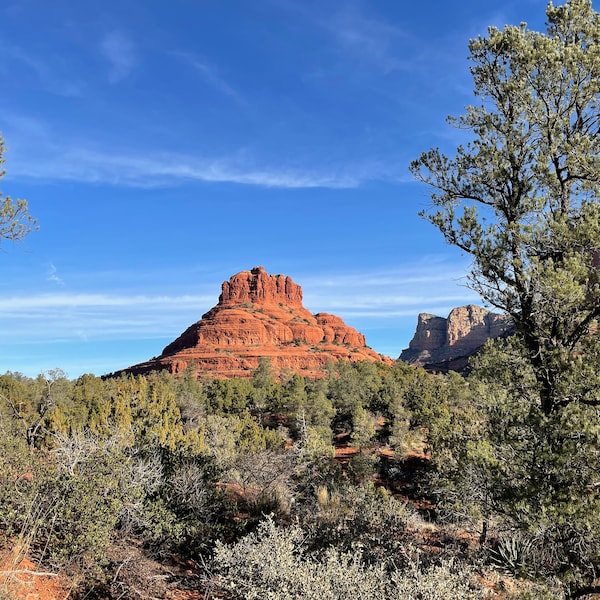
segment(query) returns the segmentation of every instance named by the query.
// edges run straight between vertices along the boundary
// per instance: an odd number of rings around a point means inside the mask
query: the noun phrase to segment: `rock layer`
[[[401,360],[433,371],[462,370],[467,366],[469,357],[482,347],[488,339],[492,339],[509,334],[512,329],[510,321],[505,315],[494,313],[474,304],[453,309],[447,318],[437,316],[425,313],[419,314],[416,332],[407,349],[403,350],[400,356]]]
[[[276,371],[290,370],[308,377],[323,376],[325,365],[331,360],[366,360],[392,363],[391,359],[378,354],[367,346],[364,335],[345,324],[341,318],[327,313],[312,314],[302,305],[302,289],[288,277],[281,275],[270,275],[260,266],[238,273],[223,283],[219,302],[164,349],[159,357],[130,367],[123,371],[136,374],[165,369],[178,374],[192,364],[197,376],[229,377],[250,377],[262,358],[268,358]]]

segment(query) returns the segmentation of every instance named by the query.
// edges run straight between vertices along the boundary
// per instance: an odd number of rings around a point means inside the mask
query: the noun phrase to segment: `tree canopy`
[[[431,209],[421,213],[455,246],[473,259],[468,282],[487,303],[509,314],[515,325],[515,337],[489,346],[477,362],[471,379],[477,416],[465,419],[454,407],[454,438],[459,433],[467,438],[463,445],[444,438],[443,431],[430,427],[432,447],[445,462],[439,463],[440,489],[446,484],[445,502],[453,495],[459,499],[463,511],[471,501],[483,521],[482,532],[485,537],[487,518],[498,519],[519,535],[510,541],[511,549],[543,548],[544,553],[531,557],[532,575],[559,576],[570,598],[600,591],[596,578],[600,565],[600,498],[599,494],[600,386],[598,319],[600,315],[600,19],[590,0],[568,0],[563,6],[547,5],[547,30],[543,33],[529,30],[526,25],[492,28],[469,44],[475,96],[479,103],[448,122],[473,134],[472,142],[459,146],[452,158],[435,148],[424,153],[410,165],[415,178],[433,187]]]
[[[428,150],[410,165],[415,178],[432,186],[433,210],[423,213],[449,241],[473,259],[469,282],[487,303],[506,312],[512,318],[534,368],[543,412],[549,414],[566,400],[561,391],[561,376],[571,368],[574,354],[600,314],[600,209],[597,202],[600,189],[600,15],[594,11],[590,0],[570,0],[562,6],[547,5],[547,32],[530,31],[525,24],[488,29],[488,35],[470,41],[471,71],[478,105],[468,107],[465,114],[448,122],[475,134],[472,142],[458,148],[454,157],[447,157],[437,149]],[[583,400],[596,402],[589,393]]]

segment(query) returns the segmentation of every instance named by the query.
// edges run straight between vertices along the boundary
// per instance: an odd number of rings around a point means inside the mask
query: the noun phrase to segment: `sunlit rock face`
[[[302,288],[285,275],[269,275],[261,266],[245,271],[241,271],[223,283],[218,303],[165,348],[157,358],[130,367],[122,371],[136,374],[159,370],[167,370],[172,373],[180,373],[189,367],[193,369],[197,377],[208,376],[226,378],[251,376],[262,358],[268,358],[275,372],[292,371],[308,377],[319,377],[324,375],[328,361],[348,360],[353,361],[366,360],[392,363],[391,359],[380,355],[367,346],[364,335],[345,324],[341,318],[327,313],[313,314],[302,306]]]
[[[415,334],[409,345],[400,355],[400,359],[411,364],[431,370],[463,370],[468,362],[468,358],[483,346],[487,340],[508,335],[512,329],[510,321],[506,316],[491,312],[474,304],[453,309],[447,318],[424,313],[419,315]]]

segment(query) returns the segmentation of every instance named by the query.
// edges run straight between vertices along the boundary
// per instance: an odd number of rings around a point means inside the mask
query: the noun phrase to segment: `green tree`
[[[22,238],[33,230],[36,226],[36,221],[29,215],[27,201],[20,199],[14,200],[8,196],[3,196],[0,192],[0,239],[6,239],[15,241]],[[0,179],[5,176],[5,171],[1,169],[5,162],[4,155],[6,150],[5,141],[0,134]]]
[[[245,379],[234,378],[232,379],[217,379],[207,380],[203,383],[207,401],[207,408],[209,412],[230,413],[237,413],[245,411],[248,407],[254,404],[253,396],[254,390],[252,381]]]
[[[299,410],[300,410],[306,406],[308,399],[305,379],[298,374],[295,373],[290,376],[288,380],[282,383],[281,388],[281,396],[280,401],[281,409],[286,412],[292,414],[297,414]]]
[[[595,581],[600,563],[600,498],[598,494],[598,474],[600,470],[600,424],[597,407],[581,402],[571,402],[547,415],[539,407],[534,373],[521,348],[519,338],[489,344],[477,359],[471,383],[477,392],[473,414],[464,413],[462,429],[473,433],[455,453],[455,481],[482,510],[483,516],[495,518],[511,531],[510,535],[534,549],[527,561],[530,574],[558,575],[563,582],[569,597],[578,597],[597,589],[589,586]],[[597,372],[600,367],[598,355],[591,355],[585,361],[588,368]],[[464,494],[459,503],[466,506]]]
[[[48,425],[59,404],[68,396],[70,383],[61,369],[54,369],[39,375],[34,380],[22,377],[15,377],[9,374],[0,377],[0,401],[7,406],[18,423],[28,445],[33,448],[48,431]]]
[[[468,281],[487,303],[507,313],[515,324],[516,338],[507,349],[490,350],[476,377],[485,385],[480,404],[485,422],[478,427],[488,430],[480,440],[470,439],[459,454],[461,478],[470,473],[477,478],[481,502],[552,549],[555,554],[543,563],[548,571],[560,575],[571,598],[599,590],[592,585],[600,564],[600,550],[593,541],[600,539],[598,473],[600,383],[597,359],[600,342],[595,330],[600,308],[600,19],[590,0],[569,0],[559,8],[548,4],[546,33],[530,31],[525,24],[488,29],[488,35],[469,42],[475,93],[480,103],[449,122],[474,134],[474,139],[450,158],[433,148],[410,165],[415,178],[432,186],[433,209],[422,214],[441,231],[446,240],[473,259]]]
[[[176,391],[176,401],[180,411],[183,427],[186,433],[192,429],[197,428],[199,420],[206,414],[207,400],[202,384],[196,377],[196,368],[193,360],[191,361],[186,369],[175,379]]]
[[[278,406],[278,402],[277,393],[280,389],[275,379],[273,370],[270,359],[266,357],[260,357],[258,366],[254,372],[252,377],[253,393],[252,391],[253,408],[259,411],[263,411]]]
[[[415,178],[432,186],[434,211],[423,214],[441,231],[447,241],[469,255],[473,262],[468,282],[486,301],[511,316],[538,381],[541,410],[548,415],[569,401],[561,388],[561,380],[574,366],[574,352],[600,314],[600,275],[598,268],[600,241],[600,209],[597,202],[600,186],[600,16],[592,8],[591,0],[570,0],[562,6],[547,8],[548,27],[546,34],[528,30],[525,25],[489,29],[488,35],[471,41],[469,46],[476,97],[482,102],[458,118],[449,118],[451,123],[476,135],[473,142],[459,147],[454,158],[445,157],[437,148],[425,153],[410,166]],[[581,400],[597,403],[593,393]]]
[[[174,381],[168,374],[158,373],[152,373],[148,377],[137,377],[138,392],[131,401],[133,419],[132,424],[137,442],[143,446],[167,448],[173,451],[183,440],[183,430],[180,411],[177,405],[175,396]]]
[[[328,386],[326,380],[314,380],[308,382],[306,391],[307,399],[306,405],[301,407],[299,412],[304,415],[309,425],[320,427],[328,428],[331,435],[331,423],[336,413],[334,406],[331,400],[327,395],[327,390]]]
[[[328,386],[327,395],[336,409],[335,426],[340,431],[345,430],[349,432],[352,427],[352,416],[357,407],[369,408],[373,405],[377,407],[379,403],[378,398],[381,378],[376,366],[368,361],[359,361],[355,363],[347,361],[340,361],[328,368],[328,375],[327,382]]]
[[[79,427],[88,427],[95,435],[107,437],[112,433],[115,427],[111,420],[112,402],[109,391],[111,383],[90,374],[84,374],[75,381],[72,394],[72,405],[76,412],[75,416],[70,419],[73,431]],[[82,421],[85,414],[86,420]]]

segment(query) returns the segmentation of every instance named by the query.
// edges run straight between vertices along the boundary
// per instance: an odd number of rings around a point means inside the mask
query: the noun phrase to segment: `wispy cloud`
[[[11,161],[10,174],[16,176],[46,180],[66,180],[90,183],[99,183],[147,188],[167,186],[186,181],[196,181],[237,184],[278,188],[354,188],[370,178],[367,172],[352,165],[329,168],[295,168],[284,165],[272,165],[258,166],[237,158],[199,158],[181,154],[147,155],[128,155],[108,154],[83,148],[63,148],[54,146],[51,153],[33,158],[20,151],[20,160]]]
[[[105,59],[109,62],[109,72],[108,76],[110,84],[115,84],[126,78],[132,71],[137,63],[137,58],[132,41],[119,31],[114,31],[105,35],[100,44],[100,50]]]
[[[449,264],[446,260],[439,262],[432,256],[428,262],[420,262],[412,266],[395,269],[315,278],[308,276],[304,278],[303,285],[305,305],[315,310],[334,313],[346,318],[375,319],[379,320],[410,316],[414,317],[421,312],[430,312],[444,317],[454,306],[480,302],[478,296],[466,286],[465,276],[467,271],[467,264]]]
[[[114,185],[139,188],[159,188],[194,181],[213,183],[225,183],[287,189],[314,188],[345,189],[358,187],[365,182],[375,180],[398,181],[398,165],[386,165],[369,158],[359,163],[350,161],[329,164],[320,160],[315,164],[314,157],[307,157],[304,162],[305,166],[291,166],[273,159],[264,159],[247,148],[222,157],[198,156],[176,152],[151,153],[143,149],[117,153],[94,148],[87,139],[68,138],[58,135],[52,126],[43,120],[20,114],[17,110],[0,113],[0,129],[10,142],[9,176],[47,181],[73,181],[85,183]],[[302,162],[302,157],[296,157],[296,165]]]
[[[0,42],[0,53],[10,69],[4,69],[0,65],[0,73],[4,70],[8,78],[12,77],[10,68],[22,71],[23,67],[34,75],[42,89],[52,94],[67,97],[81,96],[83,85],[82,81],[73,79],[71,72],[67,73],[64,65],[60,66],[53,64],[52,56],[40,57],[29,51],[17,45]]]
[[[182,60],[193,68],[201,77],[205,82],[221,94],[229,98],[241,106],[247,106],[247,101],[219,72],[218,68],[206,60],[189,53],[181,52],[173,52],[172,55]]]
[[[327,4],[309,6],[305,3],[294,0],[276,0],[277,6],[302,18],[327,35],[333,42],[338,52],[352,59],[354,70],[361,67],[373,70],[378,74],[385,74],[410,65],[398,50],[404,46],[402,42],[411,37],[410,33],[385,21],[365,12],[357,2],[347,2],[340,4],[341,8],[330,12]]]
[[[71,340],[120,340],[173,338],[198,319],[215,302],[215,298],[195,295],[165,296],[149,296],[140,294],[68,293],[11,296],[0,299],[0,320],[1,324],[0,343],[12,345],[19,341],[23,343],[42,343]]]
[[[327,29],[343,50],[350,53],[361,62],[374,66],[385,74],[389,73],[403,66],[405,62],[394,52],[394,47],[398,47],[397,39],[406,37],[406,32],[385,22],[361,14],[355,6],[346,5],[343,10],[336,13],[329,19],[320,21],[321,25]]]
[[[186,295],[178,296],[115,295],[96,293],[79,293],[73,294],[61,293],[59,294],[44,294],[36,296],[17,296],[0,298],[0,311],[17,313],[22,310],[38,309],[42,310],[58,308],[121,307],[144,307],[164,308],[176,306],[194,306],[201,305],[210,299],[205,296]]]
[[[47,281],[53,282],[63,287],[64,283],[64,282],[62,278],[58,276],[57,271],[57,269],[54,264],[50,264],[46,277]]]
[[[110,293],[92,291],[73,293],[24,294],[0,297],[0,348],[10,349],[4,356],[0,351],[0,367],[24,369],[32,375],[59,364],[71,374],[94,371],[104,373],[116,370],[159,354],[165,344],[173,340],[217,302],[220,279],[215,273],[207,279],[217,277],[218,281],[203,284],[207,291],[200,294],[150,294],[122,291]],[[431,256],[422,261],[398,268],[320,276],[293,274],[294,280],[302,286],[304,293],[304,306],[312,312],[330,312],[343,318],[347,324],[366,334],[369,345],[371,333],[378,331],[379,342],[375,350],[392,357],[397,357],[413,335],[418,313],[427,311],[444,317],[456,306],[478,302],[477,296],[463,286],[466,265],[452,264],[445,258]],[[99,347],[104,349],[105,357],[98,361]],[[112,274],[112,278],[121,281],[118,275]]]
[[[3,296],[0,300],[0,313],[4,331],[0,337],[16,334],[20,336],[33,332],[38,336],[105,338],[110,335],[120,340],[132,336],[139,338],[168,336],[179,333],[218,301],[218,283],[212,292],[200,295],[152,295],[133,293],[106,293],[88,292],[72,293],[62,292],[34,295]],[[374,272],[359,272],[342,276],[322,277],[293,277],[303,287],[305,307],[314,312],[333,312],[341,316],[365,319],[390,319],[402,316],[415,316],[420,312],[448,311],[455,306],[477,301],[476,295],[464,286],[464,270],[460,264],[451,269],[447,263],[429,265],[421,264],[414,267]]]

